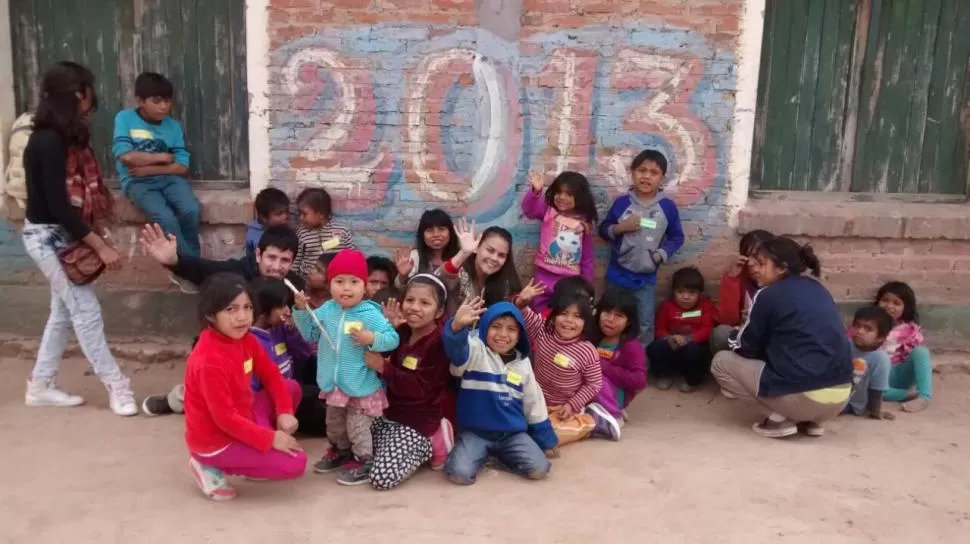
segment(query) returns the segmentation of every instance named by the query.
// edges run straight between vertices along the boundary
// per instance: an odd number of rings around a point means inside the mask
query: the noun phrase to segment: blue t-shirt
[[[127,167],[117,160],[122,156],[132,151],[154,153],[172,153],[176,163],[190,167],[190,154],[186,148],[182,128],[176,120],[168,116],[159,123],[152,123],[141,117],[136,108],[122,110],[116,115],[114,125],[113,148],[112,150],[123,191],[132,178],[128,173]]]
[[[852,359],[862,359],[866,364],[866,369],[861,379],[852,392],[848,405],[847,410],[855,415],[865,415],[867,408],[870,390],[882,395],[889,387],[889,376],[891,369],[891,362],[887,353],[880,349],[864,352],[852,344]]]

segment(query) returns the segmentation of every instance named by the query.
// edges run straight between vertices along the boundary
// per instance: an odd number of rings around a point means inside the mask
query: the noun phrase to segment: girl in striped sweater
[[[584,294],[573,292],[558,292],[550,301],[552,311],[546,319],[528,307],[532,299],[544,291],[544,287],[533,280],[516,297],[516,305],[522,309],[527,331],[533,346],[533,369],[548,406],[549,416],[561,446],[593,435],[616,440],[620,439],[620,426],[617,420],[599,404],[594,402],[602,387],[602,375],[598,353],[594,345],[586,339],[587,326],[593,324],[593,314],[589,298]]]

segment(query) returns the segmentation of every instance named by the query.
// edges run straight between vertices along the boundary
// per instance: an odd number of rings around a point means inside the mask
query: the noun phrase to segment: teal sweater
[[[375,393],[384,385],[379,374],[367,367],[364,361],[364,354],[369,349],[376,352],[391,352],[399,346],[399,336],[385,317],[379,305],[371,301],[365,300],[353,307],[345,309],[331,299],[314,311],[327,332],[327,336],[323,335],[306,310],[294,310],[293,317],[298,329],[306,340],[318,343],[317,383],[323,392],[329,393],[338,388],[350,397],[363,398]],[[355,323],[376,335],[372,346],[367,347],[357,346],[348,332]]]

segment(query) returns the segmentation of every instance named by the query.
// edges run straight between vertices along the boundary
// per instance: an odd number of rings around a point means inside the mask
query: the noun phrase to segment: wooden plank
[[[966,121],[962,116],[966,114],[966,81],[970,56],[970,33],[966,30],[970,21],[970,8],[965,1],[956,1],[951,16],[954,20],[954,25],[942,98],[940,117],[940,140],[941,154],[939,166],[940,175],[938,191],[947,194],[954,194],[966,191],[967,152],[966,148],[968,140]]]
[[[955,0],[942,0],[941,5],[939,23],[928,89],[926,124],[921,149],[921,161],[918,185],[918,192],[931,192],[931,188],[940,186],[940,164],[942,155],[941,150],[940,131],[943,112],[943,97],[952,46],[955,20]]]
[[[786,189],[790,187],[787,178],[783,178],[782,173],[781,155],[784,148],[790,146],[791,118],[784,115],[790,92],[787,75],[790,62],[788,58],[792,20],[794,16],[794,5],[801,1],[774,0],[774,18],[772,22],[774,35],[771,51],[772,61],[767,94],[767,125],[764,152],[764,175],[762,179],[762,188],[779,189]]]
[[[887,166],[884,177],[880,182],[880,189],[892,193],[903,192],[904,188],[903,177],[908,135],[912,109],[914,104],[916,67],[914,60],[919,51],[923,14],[924,0],[908,0],[904,2],[897,0],[893,5],[893,25],[888,39],[887,56],[891,55],[891,71],[884,72],[883,91],[882,95],[885,99],[879,116],[887,121],[882,125],[881,137],[886,145],[875,150]]]
[[[180,57],[183,64],[182,76],[183,80],[181,95],[179,99],[183,116],[182,120],[187,146],[192,156],[192,178],[202,180],[201,158],[204,153],[203,134],[201,79],[202,75],[200,62],[199,35],[200,30],[205,31],[197,16],[200,3],[206,0],[182,0],[181,10],[182,46]]]
[[[134,81],[140,69],[141,64],[138,52],[140,48],[140,38],[135,31],[135,8],[133,0],[116,0],[115,21],[116,29],[114,33],[114,49],[117,55],[119,91],[121,99],[119,110],[135,106],[134,89]]]
[[[880,96],[882,76],[885,65],[884,52],[886,36],[892,13],[887,5],[891,0],[872,0],[867,40],[862,67],[860,86],[860,98],[855,148],[856,150],[853,162],[853,172],[850,190],[854,192],[869,192],[875,177],[871,152],[877,146],[878,134],[878,124],[877,113]]]
[[[247,80],[245,0],[230,0],[230,33],[231,67],[231,89],[232,133],[230,147],[232,152],[231,173],[229,179],[249,181],[249,159],[248,136],[249,105]]]
[[[44,7],[51,22],[51,42],[54,47],[50,52],[53,61],[67,60],[84,64],[84,48],[83,44],[85,20],[88,17],[82,17],[83,10],[81,4],[76,1],[65,2],[54,0],[46,0],[37,4]]]
[[[37,90],[40,77],[38,55],[38,46],[36,30],[37,26],[32,1],[28,0],[11,0],[10,7],[11,43],[14,54],[12,55],[14,79],[16,110],[18,115],[24,112],[35,108],[38,95]],[[5,120],[10,124],[14,120]]]
[[[794,109],[795,113],[793,130],[794,134],[794,143],[791,178],[791,190],[803,190],[814,189],[816,184],[809,176],[810,172],[811,153],[813,145],[813,133],[817,123],[824,123],[824,117],[816,115],[816,93],[819,83],[819,58],[822,42],[821,37],[828,30],[831,35],[831,30],[824,28],[826,1],[816,0],[808,3],[807,17],[805,21],[806,30],[797,90],[798,96]],[[822,92],[831,93],[831,87]]]
[[[752,188],[762,188],[765,170],[765,156],[764,152],[768,113],[767,100],[770,90],[774,41],[776,40],[775,23],[776,16],[775,11],[776,1],[768,0],[765,6],[763,37],[759,73],[759,81],[756,102],[756,113],[754,131],[754,138],[752,150],[751,184]]]
[[[791,7],[791,21],[788,35],[789,39],[787,60],[788,60],[784,83],[784,95],[779,108],[770,114],[779,116],[785,126],[786,136],[780,151],[778,162],[778,172],[779,186],[791,190],[794,186],[794,170],[795,152],[797,145],[794,128],[797,124],[798,109],[800,97],[798,93],[801,83],[808,30],[807,20],[810,0],[797,0],[784,3]]]
[[[902,145],[902,165],[898,188],[898,192],[909,193],[920,193],[920,177],[923,143],[926,127],[929,89],[933,70],[933,56],[941,14],[942,0],[926,0],[920,11],[915,14],[921,17],[918,21],[910,21],[918,30],[918,51],[911,51],[911,55],[915,60],[914,72],[911,90],[911,105],[910,114],[906,135],[901,135]]]
[[[115,24],[118,7],[118,0],[82,0],[78,16],[85,18],[84,55],[84,62],[98,78],[98,89],[99,109],[92,116],[91,120],[96,154],[102,167],[102,172],[105,177],[116,177],[116,166],[111,151],[114,117],[122,107],[123,100],[119,77],[118,56],[116,51],[114,34],[118,29]]]
[[[229,99],[231,96],[223,90],[229,75],[228,69],[231,62],[228,17],[228,4],[226,0],[208,0],[199,2],[197,14],[199,21],[199,56],[201,65],[202,113],[204,129],[202,154],[199,158],[201,179],[226,179],[230,176],[231,162],[230,144],[232,129]]]

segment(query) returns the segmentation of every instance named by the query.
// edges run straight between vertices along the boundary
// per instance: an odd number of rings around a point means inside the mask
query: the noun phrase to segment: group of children
[[[656,272],[684,243],[676,206],[660,190],[667,162],[658,151],[644,151],[632,161],[632,190],[616,200],[600,226],[589,185],[583,175],[565,171],[547,188],[539,175],[530,176],[531,189],[522,202],[523,214],[542,221],[535,278],[523,285],[514,268],[511,233],[495,226],[480,233],[462,218],[456,225],[444,210],[429,210],[421,216],[414,249],[398,251],[394,260],[365,256],[355,249],[351,229],[333,218],[329,195],[322,189],[305,189],[297,199],[300,222],[294,268],[306,283],[303,290],[281,280],[261,279],[248,286],[240,276],[216,273],[202,285],[200,314],[205,330],[188,361],[185,386],[186,438],[199,488],[213,500],[236,496],[225,475],[236,474],[259,479],[283,479],[300,476],[308,459],[292,435],[323,418],[330,447],[312,469],[318,473],[338,472],[337,482],[344,485],[370,484],[377,489],[392,489],[427,463],[457,484],[471,484],[489,456],[515,473],[531,479],[545,478],[561,446],[590,437],[620,440],[628,404],[647,385],[648,367],[661,390],[683,375],[681,391],[690,392],[708,376],[712,352],[727,348],[725,340],[744,322],[759,285],[752,255],[772,234],[758,230],[743,237],[738,259],[725,273],[717,306],[704,295],[705,279],[695,267],[684,267],[673,273],[671,295],[655,305]],[[924,408],[931,397],[931,365],[917,322],[914,292],[903,283],[883,285],[873,306],[859,309],[849,330],[857,371],[847,413],[882,418],[881,400],[902,401],[909,412]],[[258,194],[246,249],[253,252],[262,229],[288,224],[290,202],[283,192],[270,188]],[[612,244],[606,289],[597,302],[593,289],[593,231]]]

